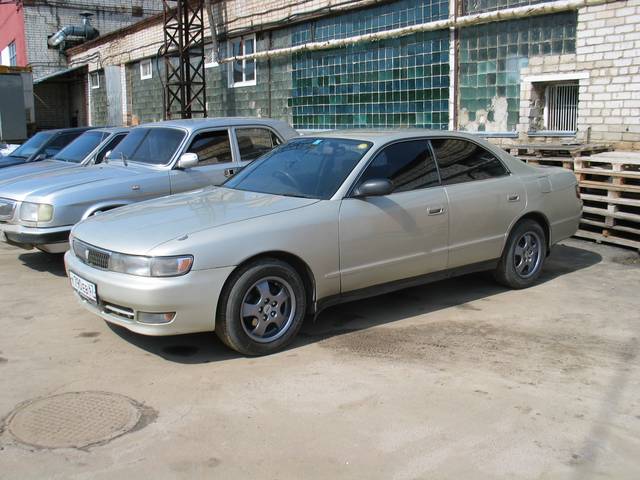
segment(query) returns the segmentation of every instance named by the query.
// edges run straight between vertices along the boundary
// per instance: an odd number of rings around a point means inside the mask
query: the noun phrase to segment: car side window
[[[503,176],[509,174],[501,162],[491,153],[482,147],[472,142],[458,139],[433,139],[431,143],[435,153],[443,186]]]
[[[437,168],[426,140],[413,140],[393,144],[384,148],[367,167],[362,176],[359,183],[373,179],[388,179],[393,183],[394,193],[419,189],[439,185],[439,180]]]
[[[270,130],[265,128],[236,128],[236,137],[238,144],[240,155],[242,161],[251,161],[270,151],[276,146],[282,143],[278,137]]]
[[[126,135],[127,134],[120,134],[114,136],[102,149],[97,155],[94,163],[97,164],[101,163],[103,161],[106,154],[107,153],[115,148]]]
[[[50,144],[46,146],[44,151],[47,157],[51,157],[55,155],[84,132],[78,130],[78,132],[68,133],[64,133],[57,136]]]
[[[198,166],[212,165],[222,163],[227,163],[232,161],[232,153],[228,130],[218,130],[197,134],[188,149],[187,153],[197,153],[199,160]]]

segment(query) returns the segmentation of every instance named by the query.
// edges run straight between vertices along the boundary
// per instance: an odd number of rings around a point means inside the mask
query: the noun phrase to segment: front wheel
[[[306,313],[306,296],[303,282],[296,270],[286,263],[276,259],[260,259],[245,266],[233,273],[222,293],[216,321],[216,333],[227,346],[245,355],[264,355],[276,352],[291,342],[301,327]]]
[[[509,237],[501,258],[494,275],[498,282],[510,288],[519,289],[529,287],[536,281],[540,274],[545,261],[547,240],[543,229],[537,221],[526,219],[518,223],[513,229]]]

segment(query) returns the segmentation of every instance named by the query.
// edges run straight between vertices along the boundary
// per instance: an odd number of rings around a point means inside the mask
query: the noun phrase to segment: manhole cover
[[[71,392],[35,400],[21,406],[12,413],[7,423],[8,429],[13,436],[22,443],[47,448],[81,448],[113,439],[133,429],[141,418],[141,411],[132,400],[124,396],[103,392]]]

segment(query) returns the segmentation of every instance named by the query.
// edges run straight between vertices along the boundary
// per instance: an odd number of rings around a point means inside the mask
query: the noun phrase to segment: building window
[[[236,87],[252,85],[256,85],[256,60],[239,60],[230,64],[229,75],[229,86]],[[236,38],[229,40],[230,56],[234,57],[239,56],[249,55],[255,52],[256,39],[255,35]]]
[[[93,72],[89,73],[89,84],[91,89],[96,89],[100,88],[100,81],[99,72],[95,71],[97,72]]]
[[[577,128],[578,83],[565,83],[563,84],[548,85],[545,89],[545,98],[544,123],[546,131],[565,132],[575,132]]]
[[[140,79],[142,80],[151,79],[153,70],[152,69],[152,63],[150,59],[146,60],[144,60],[140,62]]]
[[[9,57],[9,66],[17,66],[17,53],[15,41],[13,41],[8,45]]]

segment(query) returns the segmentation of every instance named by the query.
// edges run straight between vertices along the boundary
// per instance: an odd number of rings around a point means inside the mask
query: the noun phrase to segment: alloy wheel
[[[251,286],[244,295],[241,307],[240,318],[242,326],[245,332],[252,340],[262,343],[272,342],[283,336],[291,325],[296,313],[296,300],[291,285],[282,278],[273,276],[260,279]]]
[[[542,243],[541,239],[537,233],[532,231],[528,231],[521,236],[516,243],[514,251],[514,256],[513,260],[516,273],[522,278],[528,278],[534,275],[540,266],[542,258]]]

